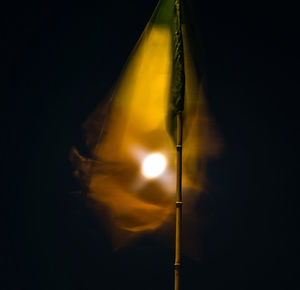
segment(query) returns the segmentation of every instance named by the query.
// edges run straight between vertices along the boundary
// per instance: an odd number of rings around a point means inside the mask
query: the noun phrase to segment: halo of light
[[[153,178],[157,177],[163,173],[165,169],[167,164],[166,159],[162,154],[158,153],[154,153],[149,155],[143,160],[142,167],[142,172],[144,176],[150,179]]]

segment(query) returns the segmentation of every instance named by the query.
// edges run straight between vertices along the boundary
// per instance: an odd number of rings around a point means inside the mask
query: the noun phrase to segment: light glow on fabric
[[[154,178],[160,176],[164,171],[166,167],[167,163],[165,158],[162,154],[156,153],[148,155],[143,161],[142,168],[143,175],[148,178]]]

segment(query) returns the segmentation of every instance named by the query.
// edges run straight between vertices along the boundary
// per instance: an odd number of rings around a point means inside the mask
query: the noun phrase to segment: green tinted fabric
[[[150,22],[154,25],[164,25],[169,26],[171,31],[172,37],[172,80],[170,90],[170,97],[168,109],[167,120],[167,127],[169,132],[174,140],[176,136],[176,116],[178,112],[183,112],[184,108],[185,77],[184,68],[184,54],[183,41],[181,27],[182,18],[181,16],[182,12],[180,0],[160,0],[155,12]]]
[[[172,26],[174,22],[175,16],[175,0],[161,0],[158,5],[151,20],[151,22],[155,24],[168,25]]]

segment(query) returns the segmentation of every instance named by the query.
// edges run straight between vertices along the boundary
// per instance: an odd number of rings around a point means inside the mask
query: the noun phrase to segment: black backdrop
[[[81,189],[72,176],[72,169],[68,157],[71,146],[75,145],[84,150],[80,126],[103,96],[107,94],[115,82],[122,67],[156,5],[156,1],[124,1],[72,2],[47,0],[42,2],[10,2],[8,7],[1,9],[2,27],[2,64],[3,80],[1,104],[1,145],[2,184],[1,191],[1,274],[0,289],[120,289],[172,289],[173,277],[173,250],[155,243],[146,237],[134,245],[119,252],[113,252],[104,228],[86,205],[85,199],[71,192]],[[208,198],[198,207],[209,222],[201,234],[203,257],[199,263],[184,257],[183,289],[230,289],[236,284],[242,289],[294,289],[297,276],[297,224],[296,213],[297,201],[296,148],[298,112],[296,99],[298,83],[296,60],[297,22],[293,7],[285,3],[271,5],[253,2],[225,3],[221,4],[210,1],[195,1],[196,28],[204,52],[203,59],[207,76],[207,99],[212,113],[222,134],[225,146],[222,156],[209,163],[209,176],[212,186]]]

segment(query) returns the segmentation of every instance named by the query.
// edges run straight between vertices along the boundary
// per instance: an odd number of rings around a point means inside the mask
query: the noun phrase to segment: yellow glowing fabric
[[[92,146],[93,160],[86,160],[77,164],[91,197],[96,201],[107,206],[111,214],[112,229],[116,236],[126,233],[132,233],[155,230],[168,221],[175,208],[175,158],[176,148],[167,131],[166,124],[172,72],[172,32],[169,25],[149,23],[130,58],[115,88],[110,106],[105,118],[99,114],[104,105],[93,113],[85,125],[88,136],[88,144]],[[210,121],[203,96],[202,87],[198,81],[189,51],[189,45],[184,36],[185,69],[186,77],[183,156],[183,177],[184,199],[188,199],[188,192],[199,192],[203,187],[204,178],[203,169],[204,160],[218,151],[216,143],[211,141],[212,135],[209,129]],[[167,161],[167,166],[163,173],[156,178],[148,179],[141,173],[142,163],[146,156],[153,153],[159,153],[164,155]],[[98,140],[93,143],[89,140]]]

